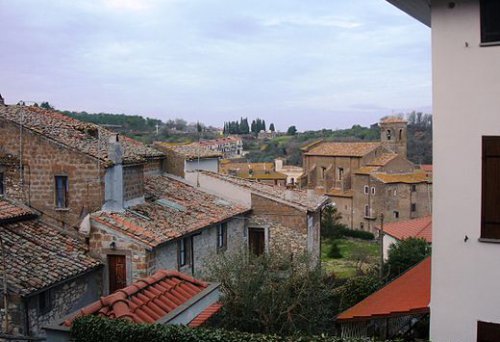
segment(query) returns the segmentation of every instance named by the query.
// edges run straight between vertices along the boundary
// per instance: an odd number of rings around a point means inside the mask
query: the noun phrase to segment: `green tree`
[[[274,123],[271,123],[269,127],[269,129],[271,132],[275,132],[275,128]]]
[[[303,334],[310,335],[331,332],[333,328],[331,323],[335,313],[336,306],[331,288],[326,283],[320,268],[312,268],[310,258],[305,255],[297,255],[292,259],[288,253],[274,252],[257,257],[245,251],[229,255],[228,253],[218,255],[209,265],[210,277],[221,283],[222,300],[223,306],[220,323],[225,328],[249,332],[257,332],[282,335]]]
[[[48,110],[53,110],[55,109],[51,104],[50,106],[49,102],[42,102],[40,105],[40,107]]]
[[[339,304],[339,311],[341,312],[353,306],[361,301],[379,289],[382,284],[373,271],[368,274],[364,275],[355,277],[348,279],[344,285],[336,288],[335,293],[340,297]]]
[[[287,135],[295,135],[297,132],[296,126],[294,125],[292,126],[290,126],[287,131]]]
[[[327,205],[322,212],[321,223],[321,236],[325,238],[331,239],[340,238],[342,234],[341,235],[342,229],[348,228],[346,226],[340,223],[342,216],[338,211],[337,207],[331,205]]]
[[[393,279],[401,274],[411,267],[417,264],[431,254],[431,245],[421,238],[410,237],[410,238],[402,240],[390,246],[388,254],[388,259],[384,266],[385,266],[385,270],[388,275],[389,279]]]

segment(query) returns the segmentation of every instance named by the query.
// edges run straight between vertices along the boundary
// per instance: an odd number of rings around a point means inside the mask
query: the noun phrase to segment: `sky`
[[[135,114],[167,120],[179,117],[191,122],[199,121],[220,128],[225,121],[261,117],[283,132],[293,124],[300,130],[345,128],[355,124],[370,125],[386,115],[418,111],[431,112],[431,81],[430,29],[382,0],[69,0],[0,0],[0,92],[7,103],[47,101],[60,110]]]

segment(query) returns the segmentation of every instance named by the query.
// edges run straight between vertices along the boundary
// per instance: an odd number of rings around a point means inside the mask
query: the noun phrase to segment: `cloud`
[[[287,17],[282,17],[267,19],[262,22],[262,25],[271,27],[287,25],[296,26],[326,27],[334,28],[351,29],[356,28],[362,26],[362,23],[355,20],[338,18],[337,17],[329,16],[312,17],[304,16],[291,16]]]

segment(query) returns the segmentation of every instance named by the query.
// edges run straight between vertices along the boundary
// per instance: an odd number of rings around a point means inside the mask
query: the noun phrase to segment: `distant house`
[[[215,172],[219,172],[219,159],[223,156],[222,152],[210,149],[205,145],[196,142],[188,144],[175,144],[163,142],[154,142],[153,147],[165,153],[167,157],[164,164],[164,170],[169,173],[179,177],[184,177],[186,172],[197,170],[203,170]]]
[[[246,179],[268,184],[281,186],[285,186],[287,182],[287,175],[276,170],[274,164],[269,162],[258,162],[254,163],[234,162],[227,160],[223,160],[220,165],[220,173]]]
[[[432,181],[424,171],[420,170],[406,158],[407,142],[407,124],[405,120],[395,117],[384,118],[380,123],[381,139],[377,142],[334,142],[318,141],[303,147],[303,157],[304,177],[308,188],[314,189],[321,192],[330,197],[342,216],[342,222],[352,229],[359,229],[375,232],[376,221],[383,213],[386,222],[416,218],[429,215],[431,211],[432,199]]]
[[[173,269],[192,275],[200,273],[210,257],[220,252],[233,251],[245,244],[245,215],[249,209],[216,196],[202,192],[173,177],[165,176],[153,176],[144,178],[145,202],[119,211],[98,211],[90,215],[90,230],[86,232],[89,242],[89,248],[93,256],[106,261],[104,291],[110,293],[124,287],[141,278],[146,277],[161,269]]]
[[[384,259],[387,259],[388,255],[388,251],[391,245],[397,242],[412,237],[425,239],[429,244],[432,243],[432,217],[430,216],[420,218],[389,223],[384,225],[383,236],[383,249]],[[380,226],[376,226],[377,230],[380,230]]]
[[[418,336],[414,329],[415,325],[425,321],[429,316],[431,276],[431,258],[429,257],[360,302],[337,316],[336,323],[339,327],[342,338],[359,337],[374,337],[381,340],[391,339],[410,335],[419,338],[428,339],[428,327],[423,327],[427,332],[422,336]]]
[[[302,167],[291,165],[285,165],[285,158],[277,158],[274,162],[274,169],[278,172],[285,174],[287,176],[286,185],[289,186],[301,186],[302,181],[301,181],[304,175],[304,170]]]
[[[48,340],[54,342],[71,341],[69,332],[74,320],[82,316],[95,315],[106,317],[112,319],[124,319],[135,323],[148,324],[180,324],[197,327],[203,324],[221,309],[219,301],[219,285],[215,283],[208,283],[195,279],[177,271],[165,270],[158,270],[155,274],[143,279],[138,280],[129,286],[104,297],[80,310],[71,314],[46,328]]]
[[[251,209],[249,225],[247,230],[248,242],[250,250],[261,253],[272,248],[283,250],[288,250],[292,253],[300,253],[307,251],[315,258],[319,260],[320,246],[320,239],[321,211],[328,202],[328,198],[324,196],[315,194],[313,190],[293,190],[227,175],[218,174],[204,171],[198,174],[191,172],[186,175],[186,180],[193,184],[199,183],[199,189],[222,197]]]
[[[214,151],[222,153],[224,159],[237,158],[242,157],[243,151],[243,143],[241,138],[237,136],[229,136],[225,137],[211,140],[201,140],[200,144]]]
[[[98,299],[102,293],[100,285],[102,281],[102,263],[98,260],[90,257],[80,245],[78,240],[62,232],[58,229],[40,220],[39,216],[33,210],[0,198],[0,237],[3,247],[1,253],[5,267],[0,270],[0,279],[7,279],[8,300],[8,311],[4,306],[3,300],[0,318],[1,326],[6,327],[6,313],[8,318],[8,330],[3,332],[11,335],[38,336],[43,335],[42,327],[56,319],[60,318]],[[3,296],[3,286],[0,290]]]

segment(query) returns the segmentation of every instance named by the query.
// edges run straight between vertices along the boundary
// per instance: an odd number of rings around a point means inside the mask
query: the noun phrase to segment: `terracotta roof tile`
[[[429,312],[431,275],[431,258],[429,257],[400,276],[376,292],[365,299],[337,316],[337,320],[341,321],[356,320],[364,320],[373,318],[388,317],[393,315]]]
[[[43,109],[38,107],[28,106],[0,106],[0,117],[18,124],[22,121],[23,127],[80,152],[102,160],[106,162],[110,162],[107,155],[107,146],[109,138],[114,133],[106,129],[95,124],[82,122],[56,111]],[[150,158],[162,158],[164,154],[137,141],[124,136],[120,136],[120,141],[124,149],[123,159],[125,163],[140,162]],[[101,136],[100,149],[98,136]]]
[[[355,171],[356,174],[363,174],[368,175],[379,170],[381,168],[378,166],[363,166]]]
[[[354,192],[352,191],[354,190],[348,190],[344,191],[340,189],[330,189],[327,193],[328,196],[343,197],[349,198],[353,197]]]
[[[191,321],[188,325],[189,327],[194,328],[204,325],[207,321],[221,310],[223,305],[221,303],[217,302],[209,306]]]
[[[101,265],[101,262],[88,256],[80,246],[80,242],[72,237],[63,234],[38,219],[22,221],[0,225],[0,231],[4,244],[6,252],[8,285],[11,292],[24,296],[52,285],[71,277],[81,274]],[[2,269],[0,276],[4,275]]]
[[[388,116],[390,117],[383,118],[381,121],[381,123],[404,123],[408,122],[403,118],[398,116]]]
[[[343,156],[358,157],[362,157],[379,147],[382,144],[379,142],[324,142],[312,147],[305,155],[335,156]]]
[[[233,176],[220,174],[208,171],[201,171],[201,173],[211,177],[219,179],[250,190],[257,194],[261,194],[272,198],[272,197],[299,207],[305,210],[314,211],[318,209],[328,201],[328,197],[315,194],[308,194],[308,192],[304,190],[292,189],[287,189],[284,187],[261,183],[253,180],[236,177]]]
[[[37,215],[31,210],[27,207],[15,204],[5,199],[0,199],[0,223],[9,222],[15,220],[20,220],[24,218],[32,218]]]
[[[387,164],[398,156],[396,153],[384,153],[378,157],[367,163],[367,166],[383,166],[387,165]]]
[[[210,284],[193,278],[177,271],[171,270],[159,270],[150,277],[141,279],[129,286],[119,290],[89,305],[73,315],[62,323],[69,328],[76,318],[89,315],[99,315],[114,319],[127,319],[136,323],[154,323],[158,321],[174,310],[205,290]],[[206,311],[214,310],[211,305],[199,315],[201,315]],[[203,315],[207,319],[207,315]]]
[[[412,173],[403,173],[399,174],[393,173],[379,173],[375,172],[370,174],[375,178],[384,183],[405,183],[409,184],[424,183],[430,182],[430,180],[426,173],[417,170]]]
[[[222,153],[211,149],[204,145],[200,144],[196,142],[188,144],[174,144],[163,142],[155,142],[153,147],[160,149],[162,152],[165,149],[173,151],[178,154],[181,155],[188,160],[194,160],[198,158],[217,158],[222,157]]]
[[[144,243],[151,247],[157,246],[163,243],[180,237],[246,212],[248,208],[232,203],[210,194],[198,190],[193,187],[173,178],[166,176],[154,176],[145,178],[146,203],[134,206],[121,213],[99,212],[92,214],[91,218],[97,222],[103,224],[112,229],[119,231]]]
[[[421,165],[420,166],[420,167],[423,171],[428,172],[432,172],[433,170],[433,165],[431,164],[423,164]]]
[[[423,238],[430,243],[432,242],[432,217],[430,216],[415,219],[400,221],[388,223],[384,225],[384,232],[389,235],[399,240],[402,240],[411,237]]]

